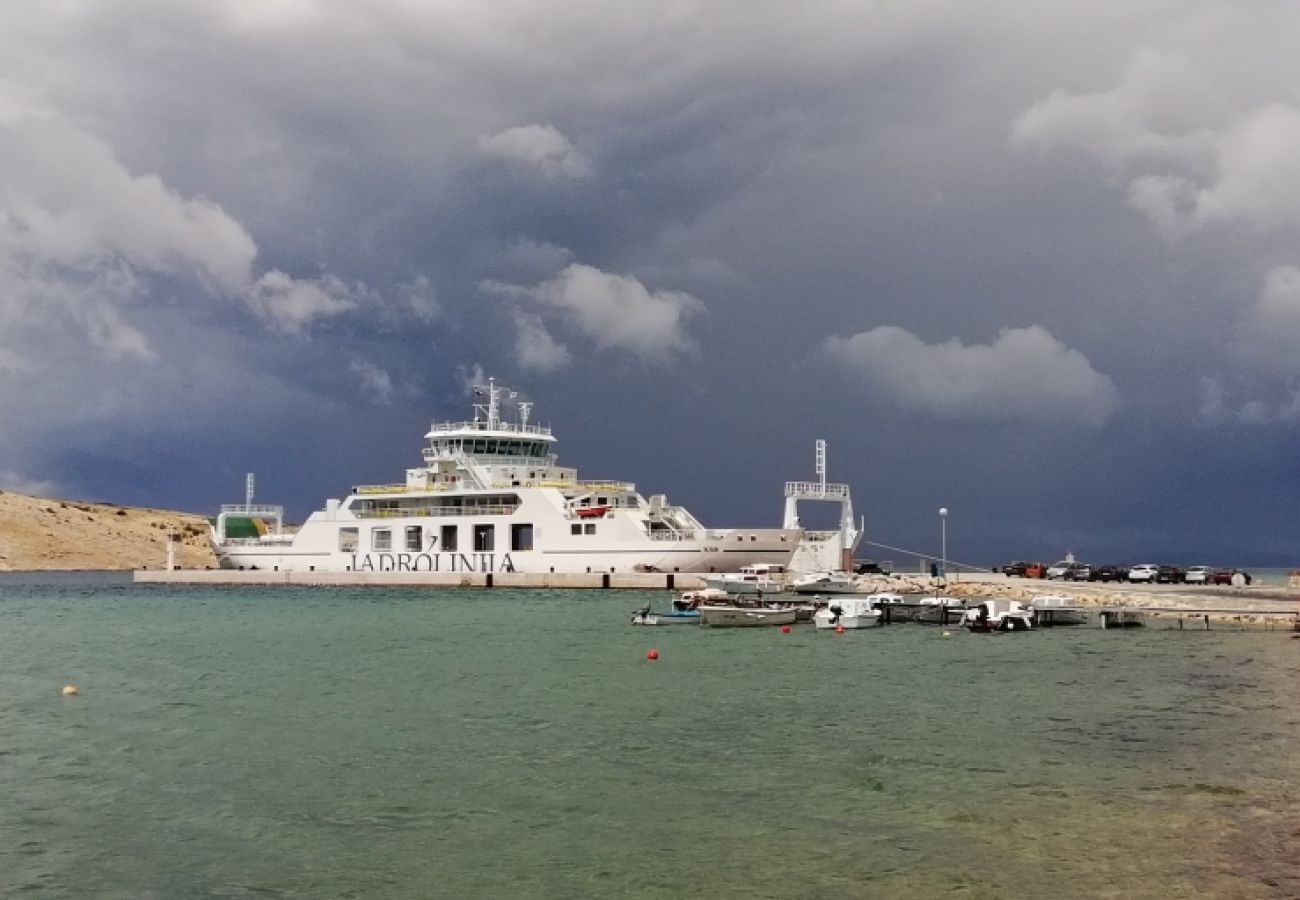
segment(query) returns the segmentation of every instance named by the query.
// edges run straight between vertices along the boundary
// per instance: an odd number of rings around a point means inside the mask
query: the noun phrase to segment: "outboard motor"
[[[832,624],[838,624],[841,616],[843,615],[843,608],[838,605],[830,605],[828,608],[833,615]]]

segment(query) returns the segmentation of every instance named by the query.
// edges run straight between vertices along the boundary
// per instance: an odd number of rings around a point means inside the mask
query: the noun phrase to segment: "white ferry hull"
[[[485,573],[506,572],[571,574],[617,572],[703,573],[734,570],[746,565],[787,563],[798,542],[800,532],[781,529],[746,530],[741,541],[724,532],[712,540],[678,541],[668,550],[664,541],[646,540],[642,546],[607,547],[586,551],[573,547],[541,548],[525,551],[464,552],[439,550],[339,552],[319,548],[319,543],[301,531],[291,544],[251,540],[213,542],[219,563],[223,568],[292,571],[342,572],[348,571]],[[407,524],[406,520],[385,520],[397,532]],[[430,526],[429,520],[408,524]]]
[[[507,421],[501,413],[517,395],[490,382],[475,389],[474,419],[431,424],[421,466],[407,469],[405,483],[356,486],[344,500],[330,500],[291,535],[283,532],[281,507],[253,505],[250,479],[245,505],[224,505],[212,529],[212,544],[221,567],[291,572],[523,574],[684,573],[731,572],[752,564],[787,564],[804,534],[800,528],[709,530],[684,508],[669,504],[665,495],[642,496],[630,482],[579,480],[576,469],[562,466],[550,449],[554,439],[549,427],[529,424],[530,403],[515,404],[519,421]]]

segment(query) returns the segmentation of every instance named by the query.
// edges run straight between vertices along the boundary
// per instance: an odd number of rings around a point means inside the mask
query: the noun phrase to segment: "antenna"
[[[518,404],[520,419],[521,431],[525,431],[533,403],[526,401],[520,401]]]
[[[245,504],[247,508],[251,508],[253,503],[255,484],[255,478],[254,473],[249,472],[246,476],[246,500]]]
[[[820,493],[824,496],[826,491],[826,455],[827,441],[819,438],[816,442],[816,466],[815,470],[819,480]]]

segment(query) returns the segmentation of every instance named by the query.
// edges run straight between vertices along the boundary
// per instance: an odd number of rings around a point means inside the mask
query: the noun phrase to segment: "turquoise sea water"
[[[1300,644],[1285,633],[1053,630],[1026,635],[978,636],[913,624],[842,635],[770,629],[632,628],[627,615],[652,595],[598,592],[136,589],[119,576],[6,576],[0,585],[0,896],[144,898],[237,897],[473,898],[1242,897],[1300,896],[1300,870],[1292,859],[1300,818],[1296,803]],[[80,697],[61,698],[64,683],[78,684]]]

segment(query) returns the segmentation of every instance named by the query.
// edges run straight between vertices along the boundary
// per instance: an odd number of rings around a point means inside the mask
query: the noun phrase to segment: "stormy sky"
[[[257,472],[260,501],[285,503],[297,519],[356,483],[395,481],[416,462],[429,420],[463,415],[466,382],[485,372],[525,393],[559,436],[561,458],[586,476],[630,479],[718,526],[779,524],[783,481],[813,477],[813,440],[829,440],[831,479],[850,482],[870,540],[938,553],[940,506],[947,506],[949,556],[979,564],[1013,557],[1290,565],[1298,559],[1296,508],[1300,455],[1300,8],[1293,3],[1148,0],[1017,2],[495,2],[268,0],[13,0],[0,6],[0,488],[205,512],[242,498],[244,472]]]

